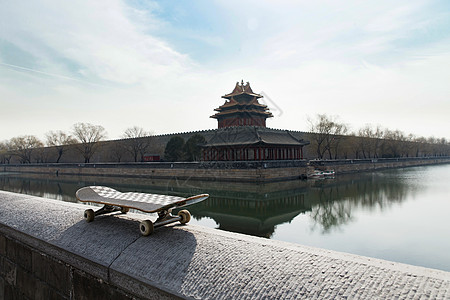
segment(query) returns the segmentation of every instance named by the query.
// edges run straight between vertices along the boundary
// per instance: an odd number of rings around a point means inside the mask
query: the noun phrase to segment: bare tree
[[[77,141],[72,136],[65,133],[61,131],[49,131],[46,135],[47,142],[47,146],[51,147],[55,147],[56,150],[58,155],[56,162],[58,164],[62,156],[67,150],[69,147],[69,145],[75,144]]]
[[[146,151],[150,144],[150,138],[147,138],[152,134],[146,131],[140,127],[135,126],[130,128],[129,128],[124,132],[123,137],[125,139],[123,144],[127,152],[131,154],[135,162],[139,161],[143,161],[143,157]]]
[[[386,129],[384,135],[384,156],[387,157],[399,157],[403,156],[405,152],[404,149],[404,142],[406,138],[405,137],[404,133],[398,130],[393,131],[393,130]]]
[[[98,149],[100,144],[99,142],[106,138],[106,133],[105,128],[99,125],[95,125],[88,123],[77,123],[73,125],[73,135],[76,137],[78,144],[75,145],[76,149],[82,154],[85,160],[85,163],[89,163],[93,155]]]
[[[36,163],[45,163],[49,162],[49,151],[47,151],[47,149],[43,147],[39,147],[38,149],[37,147],[33,153],[33,157]]]
[[[359,129],[358,134],[359,137],[358,142],[359,149],[360,149],[364,159],[371,156],[371,152],[370,141],[372,135],[373,135],[371,126],[370,125],[366,125],[365,127]]]
[[[416,157],[425,156],[428,154],[429,150],[429,146],[425,137],[417,137],[414,139],[415,155]]]
[[[331,149],[332,150],[334,151],[334,159],[338,158],[339,151],[341,144],[342,141],[346,139],[346,135],[348,131],[348,126],[346,125],[347,124],[334,122],[334,125],[333,132],[330,139],[329,140],[329,145],[328,149],[330,160],[332,157]]]
[[[312,137],[316,145],[316,151],[318,158],[323,159],[324,154],[328,152],[330,160],[333,158],[332,151],[333,150],[335,154],[334,157],[337,158],[339,149],[340,143],[345,134],[347,133],[348,129],[347,125],[338,122],[336,117],[330,117],[325,114],[318,114],[315,120],[308,118],[308,122],[312,133]]]
[[[374,129],[368,124],[364,127],[358,130],[358,136],[360,137],[359,142],[359,146],[364,158],[378,157],[378,154],[381,143],[383,136],[383,131],[379,125]]]
[[[439,155],[444,156],[449,155],[450,151],[449,146],[450,146],[449,141],[446,140],[446,138],[440,138],[438,141]]]
[[[313,138],[316,145],[316,152],[318,158],[322,159],[324,154],[326,150],[326,140],[328,135],[331,134],[331,125],[328,118],[325,114],[317,114],[317,120],[313,120],[308,117],[308,121],[311,133]]]
[[[445,138],[441,138],[429,137],[427,140],[429,147],[429,155],[436,156],[440,156],[449,155],[450,151],[450,146],[446,139]]]
[[[380,157],[379,156],[379,153],[382,142],[383,142],[382,139],[384,135],[384,132],[379,124],[377,126],[373,132],[372,130],[372,138],[371,145],[373,153],[373,157],[376,158]]]
[[[126,151],[124,141],[116,141],[112,147],[112,150],[110,147],[109,153],[110,160],[116,162],[121,162],[122,159],[125,154]]]
[[[359,139],[360,138],[355,135],[355,132],[345,136],[344,144],[343,142],[341,148],[342,153],[342,157],[345,159],[354,158],[359,158],[359,153],[360,151],[358,145]]]
[[[12,151],[13,155],[17,156],[22,163],[31,163],[32,155],[36,148],[43,147],[43,143],[39,139],[32,135],[25,135],[23,136],[15,137],[10,140],[10,147]]]
[[[11,152],[10,143],[7,141],[3,141],[5,142],[0,142],[0,163],[3,164],[9,164],[11,159],[12,154]]]

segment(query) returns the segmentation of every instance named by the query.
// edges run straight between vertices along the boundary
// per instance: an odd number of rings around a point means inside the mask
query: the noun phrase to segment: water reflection
[[[26,194],[69,202],[78,202],[74,196],[77,189],[77,185],[70,181],[68,182],[53,180],[49,178],[41,179],[17,175],[10,175],[6,176],[0,176],[0,190],[3,190],[17,193]]]
[[[382,211],[390,207],[396,203],[400,203],[415,193],[416,189],[412,187],[403,180],[394,174],[398,170],[385,173],[368,173],[353,175],[341,176],[340,180],[326,181],[319,181],[312,185],[308,193],[308,199],[311,204],[311,217],[314,221],[313,229],[319,228],[323,233],[327,233],[333,228],[342,226],[353,220],[352,210],[361,208],[370,211],[378,210]]]
[[[402,202],[414,190],[399,177],[392,173],[369,173],[363,174],[340,176],[336,178],[317,181],[294,181],[264,184],[232,183],[170,180],[151,180],[143,178],[87,177],[30,175],[20,174],[0,174],[0,189],[20,193],[56,199],[76,203],[75,193],[78,188],[88,185],[107,185],[122,191],[134,191],[185,196],[201,193],[210,193],[210,199],[189,208],[195,220],[209,218],[214,220],[219,229],[270,238],[280,224],[290,223],[298,215],[307,213],[313,222],[312,229],[325,233],[353,221],[352,210],[362,208],[368,210],[383,210],[395,203]]]
[[[305,194],[300,194],[288,196],[272,198],[267,197],[267,194],[253,194],[251,198],[249,194],[245,199],[228,198],[212,196],[210,200],[203,203],[197,206],[191,210],[196,218],[208,217],[214,220],[219,225],[219,229],[270,238],[275,231],[275,227],[279,224],[289,222],[299,214],[311,210],[310,206],[305,202]]]

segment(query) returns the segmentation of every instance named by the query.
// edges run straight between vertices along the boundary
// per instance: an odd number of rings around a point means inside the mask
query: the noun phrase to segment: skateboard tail
[[[202,194],[194,196],[193,196],[177,202],[176,203],[167,205],[161,208],[161,210],[169,209],[170,208],[175,208],[173,209],[179,208],[190,205],[195,204],[201,202],[205,200],[209,197],[209,194]]]

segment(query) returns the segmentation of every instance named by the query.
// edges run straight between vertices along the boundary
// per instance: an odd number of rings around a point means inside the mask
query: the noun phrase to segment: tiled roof
[[[253,92],[250,86],[249,82],[247,82],[244,86],[244,82],[242,81],[240,86],[239,82],[237,82],[235,87],[233,91],[230,93],[223,96],[221,97],[229,99],[234,96],[240,95],[242,94],[246,94],[259,98],[263,97],[262,96]]]
[[[235,127],[231,127],[221,128],[217,130],[215,135],[210,139],[205,147],[212,146],[254,145],[258,144],[273,145],[296,146],[301,146],[308,145],[310,142],[295,137],[286,130],[279,130],[256,126],[239,126]]]
[[[272,113],[269,113],[271,112],[265,110],[249,109],[242,110],[236,109],[232,109],[228,110],[224,110],[210,117],[213,118],[217,118],[218,116],[229,115],[245,114],[250,115],[261,115],[267,117],[265,118],[273,117]],[[220,110],[215,110],[218,111]]]

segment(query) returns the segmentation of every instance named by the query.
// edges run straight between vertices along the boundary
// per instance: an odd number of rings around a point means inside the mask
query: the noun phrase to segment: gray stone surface
[[[303,299],[450,299],[450,273],[436,270],[332,251],[237,234],[192,225],[182,226],[178,225],[159,228],[150,237],[141,237],[138,228],[139,221],[148,215],[134,214],[98,217],[93,223],[85,223],[83,216],[85,205],[69,203],[0,191],[0,231],[36,248],[50,252],[52,256],[102,279],[119,288],[141,297],[170,294],[184,298],[207,299]]]

